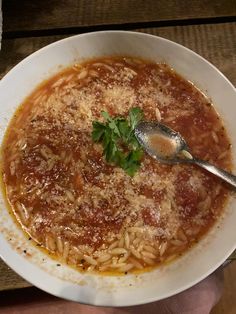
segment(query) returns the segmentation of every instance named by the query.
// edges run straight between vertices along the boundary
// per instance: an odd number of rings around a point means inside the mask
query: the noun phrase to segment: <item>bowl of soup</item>
[[[2,223],[0,229],[0,255],[11,268],[34,285],[56,296],[88,304],[110,306],[128,306],[156,301],[183,291],[200,281],[219,267],[235,248],[235,203],[234,194],[230,187],[217,178],[196,166],[187,164],[167,165],[154,160],[143,151],[134,137],[134,127],[140,121],[160,121],[183,135],[193,155],[210,162],[228,171],[233,171],[236,137],[236,128],[234,122],[236,93],[232,84],[211,64],[191,50],[163,38],[134,32],[107,31],[74,36],[54,43],[36,52],[15,66],[0,82],[1,170],[0,216]]]

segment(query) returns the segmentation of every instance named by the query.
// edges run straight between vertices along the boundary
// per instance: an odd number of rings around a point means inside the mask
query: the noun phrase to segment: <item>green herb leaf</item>
[[[117,153],[117,148],[114,142],[110,141],[106,147],[105,151],[105,155],[106,161],[110,162],[114,162],[115,161],[116,151]]]
[[[108,113],[108,112],[103,111],[101,112],[102,116],[106,119],[104,120],[111,121],[112,119]]]
[[[143,116],[143,112],[139,107],[136,107],[132,108],[129,112],[129,117],[131,130],[133,131],[137,124],[142,120]]]
[[[119,136],[120,136],[120,132],[117,126],[115,121],[113,119],[110,123],[109,121],[108,127],[109,125],[110,129],[112,129],[114,133],[118,135]]]
[[[127,120],[123,119],[121,121],[121,119],[117,121],[117,126],[119,130],[120,135],[122,138],[122,139],[126,141],[128,139],[130,132],[130,128]]]
[[[131,152],[129,158],[129,160],[132,160],[132,162],[139,162],[143,156],[143,150],[140,148],[132,151]]]
[[[109,128],[113,130],[115,134],[118,134],[116,135],[120,136],[120,133],[118,128],[116,124],[116,121],[112,119],[108,113],[104,111],[101,112],[101,113],[104,118],[108,121],[108,124]]]
[[[106,131],[106,126],[101,123],[97,121],[94,121],[93,124],[92,138],[94,142],[99,142],[102,138],[104,135],[105,129]]]
[[[134,164],[130,164],[127,168],[124,169],[128,175],[130,175],[132,177],[134,176],[138,169],[139,169],[140,165],[138,164],[132,163]]]
[[[136,173],[139,168],[141,164],[141,160],[143,156],[143,151],[134,134],[134,129],[139,122],[143,118],[143,113],[140,108],[136,107],[137,108],[132,108],[129,112],[128,118],[118,117],[112,118],[107,112],[103,111],[101,113],[105,120],[105,124],[98,121],[94,121],[93,124],[92,138],[94,142],[100,142],[103,146],[103,154],[107,162],[111,163],[120,167],[129,175],[132,176]]]
[[[141,164],[141,160],[143,156],[143,152],[142,149],[138,149],[130,152],[125,159],[125,161],[122,165],[122,168],[132,177],[139,168]]]

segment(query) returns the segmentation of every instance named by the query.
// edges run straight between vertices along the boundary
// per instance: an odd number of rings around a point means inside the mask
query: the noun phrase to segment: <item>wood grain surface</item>
[[[19,288],[23,288],[31,286],[31,284],[26,281],[12,270],[0,259],[0,291],[15,289]]]
[[[230,23],[208,24],[169,27],[150,28],[138,29],[137,31],[149,33],[169,39],[181,44],[193,50],[211,62],[216,66],[230,79],[232,83],[236,85],[236,71],[234,70],[236,67],[236,22]],[[0,75],[2,76],[6,73],[16,64],[24,58],[35,51],[57,40],[67,37],[67,35],[58,35],[56,36],[49,36],[24,38],[8,39],[3,40],[0,62]]]
[[[231,81],[236,86],[236,71],[234,70],[236,67],[236,23],[223,23],[219,24],[209,24],[167,27],[138,29],[137,31],[145,32],[167,38],[188,47],[201,55],[218,67]],[[25,38],[7,39],[3,40],[2,45],[2,49],[0,57],[0,77],[7,73],[12,67],[24,58],[35,51],[48,44],[68,36],[64,35],[62,36],[50,36]],[[0,261],[0,290],[29,286],[30,285],[8,268],[4,263]]]
[[[231,17],[236,17],[236,0],[216,0],[212,1],[206,0],[155,0],[157,1],[149,0],[59,0],[36,1],[28,0],[3,0],[3,15],[4,21],[3,28],[4,32],[14,32],[53,29],[53,30],[67,28],[104,25],[110,25],[167,21],[171,23],[178,20],[199,19]]]

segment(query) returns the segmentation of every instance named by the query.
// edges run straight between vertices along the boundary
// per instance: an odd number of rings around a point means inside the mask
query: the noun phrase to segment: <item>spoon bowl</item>
[[[136,127],[134,131],[136,137],[138,141],[148,154],[155,159],[161,162],[170,164],[183,163],[188,163],[195,164],[201,167],[219,177],[231,185],[236,189],[236,176],[205,161],[196,158],[190,153],[186,142],[179,132],[177,132],[163,124],[156,121],[146,122],[148,121],[141,121]]]
[[[136,126],[135,131],[135,135],[140,144],[141,144],[149,155],[155,159],[161,161],[161,162],[170,164],[175,163],[184,162],[181,152],[188,152],[188,147],[186,142],[179,132],[177,132],[163,124],[156,121],[146,122],[148,121],[142,121]],[[169,147],[168,151],[165,149],[168,144],[168,148]],[[164,146],[161,150],[160,146]]]

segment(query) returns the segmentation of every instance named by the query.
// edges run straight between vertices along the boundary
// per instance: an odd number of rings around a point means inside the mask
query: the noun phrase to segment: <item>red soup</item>
[[[112,116],[126,116],[132,107],[140,107],[143,111],[146,120],[160,120],[183,135],[195,156],[210,161],[216,165],[228,170],[231,166],[231,156],[230,143],[221,120],[211,103],[196,87],[173,71],[169,66],[125,57],[111,57],[87,62],[65,69],[39,86],[24,102],[17,111],[8,128],[3,145],[3,177],[7,198],[11,208],[22,227],[32,238],[61,260],[82,270],[115,273],[123,273],[148,269],[175,258],[186,251],[207,232],[222,213],[229,192],[217,178],[197,167],[183,164],[173,166],[162,164],[144,155],[140,169],[132,178],[121,169],[106,162],[102,153],[102,146],[92,141],[91,133],[93,120],[102,120],[100,111],[105,110]]]

